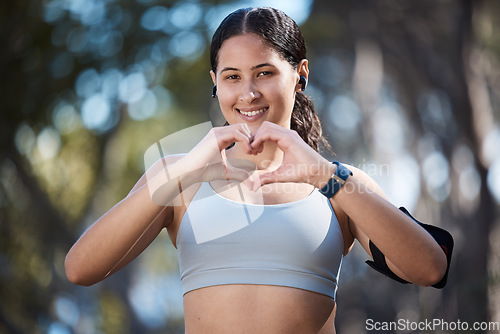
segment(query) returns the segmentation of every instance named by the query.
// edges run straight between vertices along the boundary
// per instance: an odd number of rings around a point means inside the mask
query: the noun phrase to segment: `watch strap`
[[[333,164],[337,165],[336,171],[331,177],[325,186],[318,191],[328,198],[333,197],[342,187],[345,183],[349,176],[353,175],[351,171],[347,168],[337,161],[332,161]]]

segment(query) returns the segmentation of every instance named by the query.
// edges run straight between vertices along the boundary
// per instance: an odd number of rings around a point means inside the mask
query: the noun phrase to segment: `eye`
[[[235,80],[239,79],[239,76],[235,74],[231,75],[230,75],[225,78],[228,80]]]
[[[268,71],[263,71],[259,73],[258,76],[267,76],[272,74],[272,72]]]

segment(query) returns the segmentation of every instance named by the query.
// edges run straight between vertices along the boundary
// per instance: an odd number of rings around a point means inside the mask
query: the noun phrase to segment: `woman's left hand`
[[[253,150],[252,154],[258,154],[263,151],[265,142],[274,142],[282,150],[284,155],[281,166],[274,171],[260,175],[255,181],[254,186],[254,191],[263,185],[278,182],[285,182],[308,183],[318,187],[323,181],[331,176],[333,165],[312,148],[300,137],[296,131],[284,128],[271,122],[265,121],[255,133],[251,146]]]

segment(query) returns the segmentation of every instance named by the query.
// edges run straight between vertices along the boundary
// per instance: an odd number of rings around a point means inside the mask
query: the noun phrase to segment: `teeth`
[[[265,108],[266,109],[257,110],[249,112],[244,112],[240,110],[238,111],[242,114],[246,116],[254,116],[263,112],[267,109]]]

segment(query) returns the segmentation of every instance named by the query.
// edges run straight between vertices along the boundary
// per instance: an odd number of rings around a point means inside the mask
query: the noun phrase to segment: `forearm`
[[[351,220],[355,222],[355,228],[362,231],[384,254],[390,267],[398,274],[409,281],[417,284],[430,285],[441,279],[446,269],[446,257],[442,250],[429,233],[394,206],[353,178],[347,185],[351,185],[352,191],[340,191],[335,199],[345,211]]]
[[[361,180],[356,176],[361,174],[355,171],[354,176],[350,176],[344,186],[335,194],[334,199],[349,217],[350,226],[354,235],[369,253],[368,238],[384,253],[390,268],[397,274],[408,281],[423,285],[430,285],[441,279],[446,269],[446,258],[444,253],[429,233],[385,199],[372,184],[367,185],[361,181],[366,181],[363,174]],[[323,184],[327,182],[328,178],[323,178]]]
[[[182,168],[182,162],[176,167],[170,166],[170,175],[178,175],[167,181],[163,176],[165,172],[161,165],[154,166],[141,179],[128,196],[117,204],[99,219],[88,229],[68,252],[65,263],[68,278],[74,283],[84,285],[90,285],[100,281],[129,262],[151,243],[161,230],[172,217],[173,213],[171,204],[174,198],[178,196],[180,192],[179,185],[183,183],[187,186],[188,180],[179,172]],[[151,185],[161,190],[161,197],[158,193],[155,202],[152,198]]]
[[[82,285],[91,285],[100,281],[117,268],[132,249],[137,242],[147,242],[144,238],[154,232],[159,233],[161,226],[162,211],[167,208],[158,206],[152,207],[151,201],[143,200],[149,196],[147,189],[140,189],[132,196],[126,198],[116,205],[92,225],[71,248],[66,257],[65,265],[68,278],[74,283]]]

